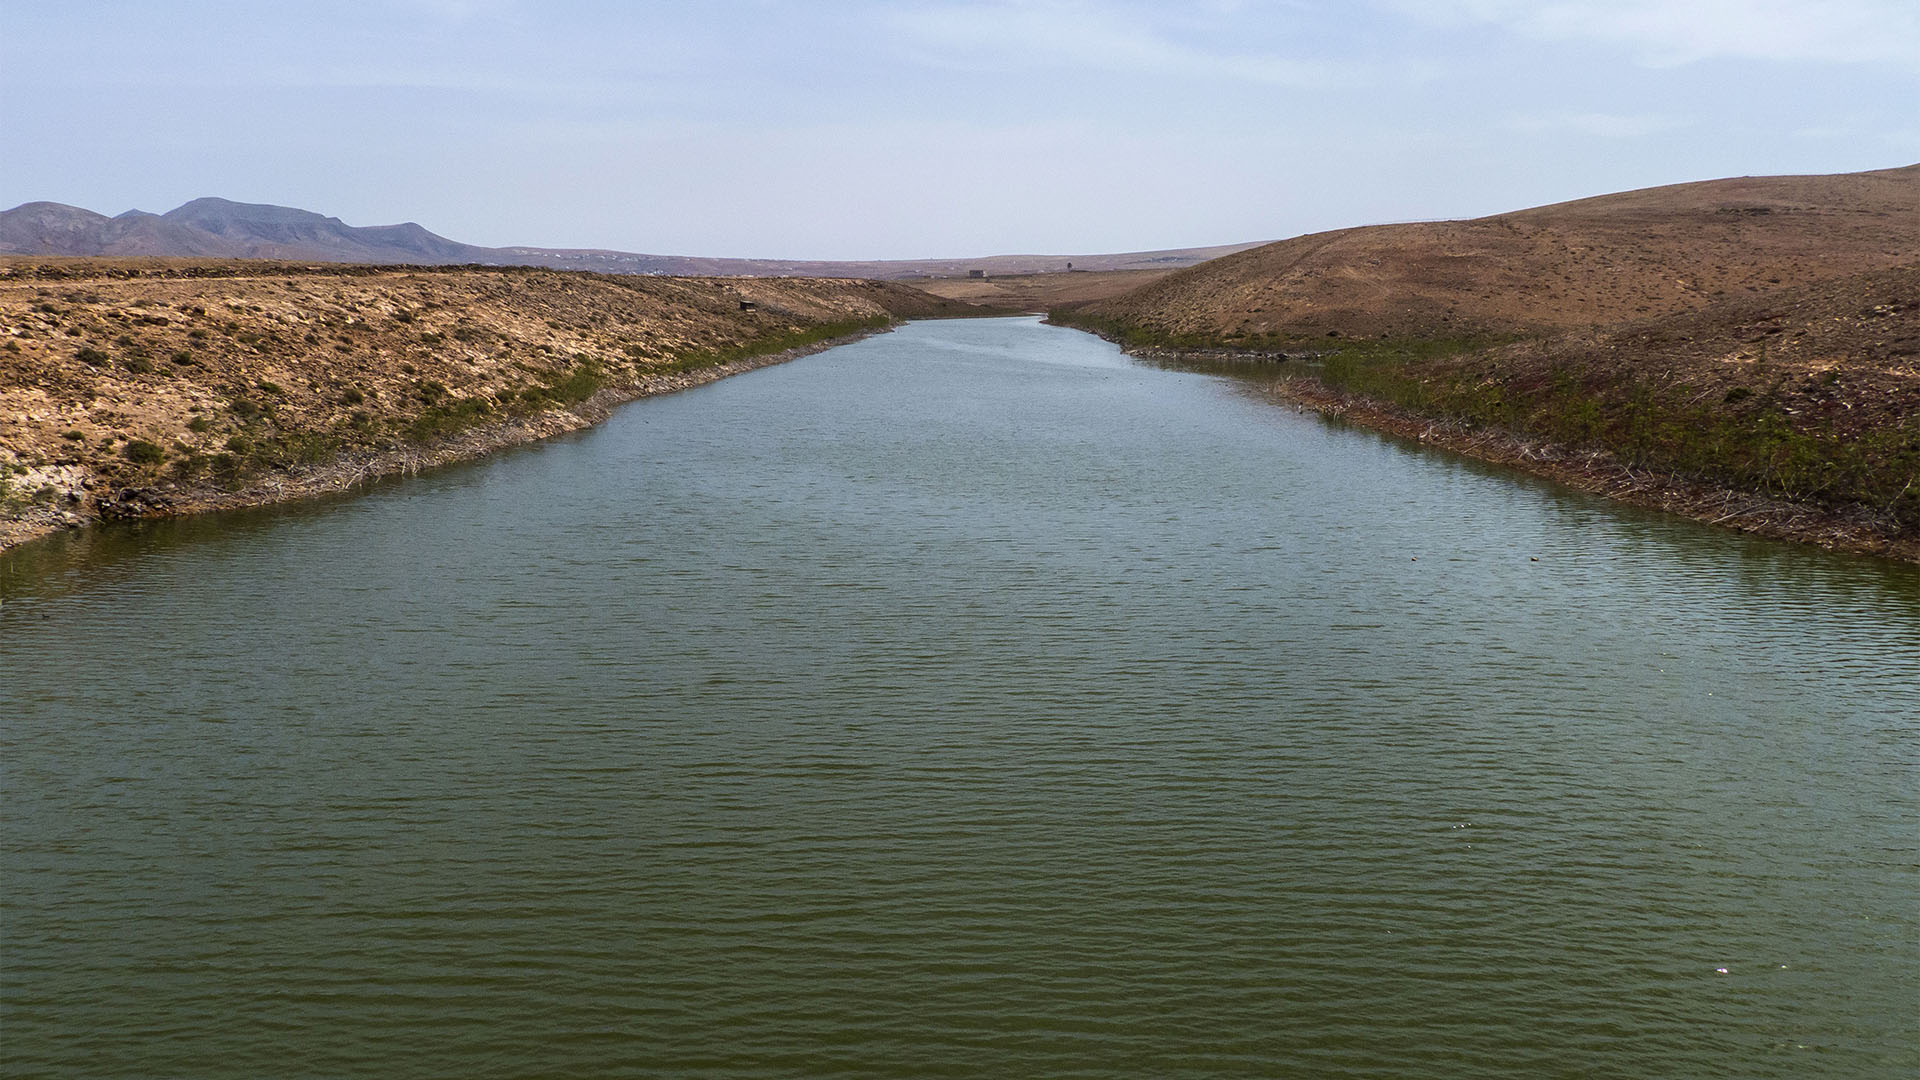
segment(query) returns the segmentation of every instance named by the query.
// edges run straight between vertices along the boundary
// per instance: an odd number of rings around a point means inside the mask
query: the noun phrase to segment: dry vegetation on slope
[[[1172,270],[1073,271],[1026,274],[996,274],[980,278],[954,277],[912,281],[914,286],[932,294],[981,306],[1005,313],[1026,313],[1041,312],[1066,304],[1090,302],[1115,297],[1164,277]]]
[[[1920,266],[1840,278],[1610,330],[1567,333],[1492,348],[1414,357],[1405,348],[1352,346],[1326,357],[1315,378],[1289,380],[1280,391],[1382,427],[1525,468],[1623,499],[1769,535],[1920,560]]]
[[[509,269],[314,267],[254,263],[87,259],[0,261],[0,547],[61,524],[271,501],[581,426],[607,403],[697,382],[756,362],[754,358],[884,326],[901,317],[972,313],[973,309],[894,284],[840,279],[680,279]]]
[[[1144,348],[1268,352],[1317,359],[1312,380],[1287,380],[1283,391],[1297,400],[1635,501],[1765,533],[1914,558],[1920,551],[1920,166],[1851,175],[1725,180],[1625,193],[1471,221],[1367,228],[1299,238],[1182,271],[1119,298],[1055,311],[1054,318]]]
[[[1838,176],[1742,178],[1654,188],[1466,221],[1375,226],[1297,237],[1179,271],[1122,297],[1089,304],[1071,316],[1135,344],[1288,348],[1338,336],[1376,338],[1502,335],[1613,324],[1691,310],[1777,288],[1911,262],[1920,254],[1920,165]]]

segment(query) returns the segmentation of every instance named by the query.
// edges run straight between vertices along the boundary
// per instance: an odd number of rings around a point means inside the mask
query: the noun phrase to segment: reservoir
[[[1099,339],[1025,319],[923,322],[778,367],[625,407],[598,429],[325,503],[76,534],[0,555],[0,1071],[19,1076],[1194,1077],[1909,1077],[1920,1068],[1920,571],[1761,540],[1615,505],[1276,407],[1255,381],[1142,366]]]

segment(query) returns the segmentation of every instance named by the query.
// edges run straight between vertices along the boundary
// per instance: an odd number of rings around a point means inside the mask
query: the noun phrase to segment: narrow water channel
[[[927,323],[675,396],[636,403],[591,432],[315,506],[87,533],[0,555],[0,1071],[20,1076],[1322,1077],[1913,1077],[1920,1064],[1920,577],[1912,568],[1743,537],[1620,507],[1276,408],[1231,379],[1145,368],[1095,338],[1021,319]]]

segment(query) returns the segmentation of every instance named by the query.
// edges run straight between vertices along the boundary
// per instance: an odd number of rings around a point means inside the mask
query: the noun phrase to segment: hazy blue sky
[[[1920,162],[1920,0],[1222,0],[1189,4],[1038,0],[964,2],[425,0],[294,2],[0,0],[0,208],[45,198],[114,214],[133,207],[161,212],[200,194],[301,206],[363,225],[413,220],[461,241],[716,255],[841,258],[1131,250],[1271,238],[1373,221],[1470,216],[1621,189],[1725,175],[1848,171]]]

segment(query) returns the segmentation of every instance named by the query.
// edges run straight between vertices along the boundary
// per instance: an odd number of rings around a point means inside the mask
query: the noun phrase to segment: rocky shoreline
[[[1696,521],[1774,539],[1812,544],[1822,548],[1920,563],[1920,539],[1904,533],[1894,521],[1859,508],[1849,513],[1811,504],[1775,499],[1660,471],[1631,468],[1606,450],[1573,448],[1500,431],[1421,416],[1400,407],[1343,392],[1306,375],[1274,381],[1264,388],[1274,400],[1340,419],[1373,430],[1517,470],[1633,506],[1667,512]]]
[[[643,398],[685,390],[843,345],[885,331],[861,331],[801,346],[681,372],[648,375],[604,388],[571,406],[474,426],[435,443],[344,453],[327,462],[295,468],[256,480],[241,489],[227,489],[211,484],[125,486],[66,500],[66,505],[31,506],[0,523],[0,551],[58,532],[107,522],[172,517],[215,511],[271,506],[350,492],[382,478],[415,474],[438,467],[474,460],[493,452],[588,428],[606,420],[617,406]]]
[[[493,267],[298,266],[237,261],[39,260],[0,258],[0,549],[58,530],[111,520],[150,518],[262,505],[345,491],[379,477],[408,473],[588,426],[621,401],[677,390],[805,354],[916,318],[977,315],[983,310],[893,283],[844,279],[737,279],[618,276]]]

